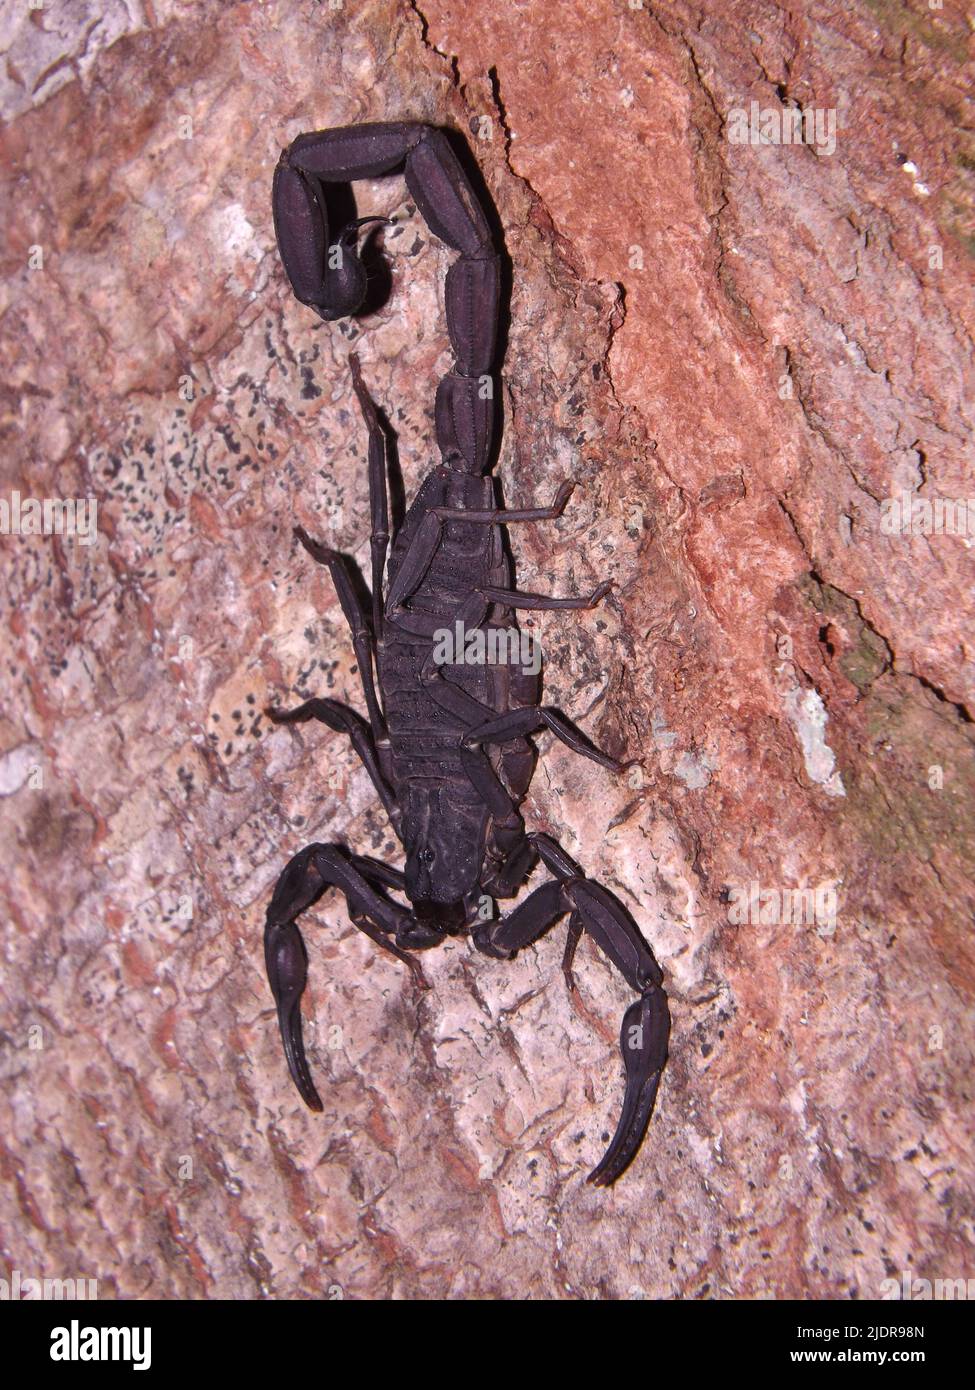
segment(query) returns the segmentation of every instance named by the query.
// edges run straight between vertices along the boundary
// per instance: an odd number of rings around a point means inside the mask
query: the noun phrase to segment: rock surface
[[[885,498],[967,500],[972,484],[972,90],[962,7],[864,1],[820,17],[767,4],[608,3],[510,7],[448,0],[336,4],[80,3],[9,11],[4,21],[3,498],[97,498],[98,541],[4,534],[0,819],[5,839],[0,1274],[97,1278],[103,1297],[878,1297],[885,1277],[975,1277],[972,1170],[972,534],[890,533]],[[285,858],[309,840],[343,839],[365,854],[395,854],[367,777],[340,735],[269,729],[264,703],[326,693],[360,704],[351,647],[330,582],[291,541],[294,518],[362,562],[368,553],[364,439],[345,360],[351,344],[397,431],[407,496],[431,463],[433,386],[450,361],[441,305],[448,258],[393,178],[357,189],[360,211],[399,211],[403,225],[385,239],[393,293],[377,314],[326,326],[290,298],[273,245],[269,185],[280,147],[304,129],[406,116],[465,132],[499,212],[513,271],[501,476],[508,499],[548,498],[568,474],[582,482],[560,522],[519,529],[513,540],[521,586],[576,593],[612,577],[615,594],[599,611],[541,617],[547,694],[611,751],[643,756],[646,771],[616,778],[548,740],[525,812],[631,906],[665,969],[674,1020],[671,1055],[649,1137],[631,1173],[608,1194],[583,1182],[615,1123],[622,1090],[615,1038],[629,991],[588,943],[579,950],[575,1000],[561,987],[561,929],[505,966],[453,944],[423,962],[434,987],[418,1002],[395,961],[379,958],[332,897],[305,922],[311,969],[305,1024],[326,1113],[311,1117],[287,1081],[262,966],[262,911]],[[820,112],[819,144],[735,143],[752,103],[770,131],[787,111]],[[816,892],[817,920],[798,920],[797,889]]]

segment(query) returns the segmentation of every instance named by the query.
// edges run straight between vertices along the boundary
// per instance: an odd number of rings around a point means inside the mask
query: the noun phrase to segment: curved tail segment
[[[299,135],[283,153],[274,176],[273,195],[274,224],[281,257],[296,297],[328,321],[356,313],[365,298],[368,279],[357,248],[360,227],[371,218],[350,222],[332,239],[320,184],[344,184],[403,171],[410,194],[433,233],[460,256],[447,273],[445,294],[447,325],[456,365],[438,385],[435,410],[437,440],[446,466],[477,475],[484,471],[490,454],[494,416],[494,383],[489,380],[496,352],[501,267],[485,214],[469,179],[443,132],[419,122],[361,125]]]

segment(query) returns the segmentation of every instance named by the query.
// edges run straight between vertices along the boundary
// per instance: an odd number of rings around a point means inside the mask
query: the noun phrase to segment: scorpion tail
[[[275,924],[269,911],[265,934],[265,959],[268,977],[277,1008],[279,1025],[290,1074],[302,1098],[310,1109],[321,1112],[323,1106],[311,1076],[303,1044],[300,1005],[307,978],[307,956],[299,930],[293,921]]]
[[[332,243],[322,197],[313,180],[291,164],[286,151],[275,172],[273,186],[273,216],[280,254],[295,296],[328,321],[352,315],[361,307],[367,292],[367,273],[357,249],[360,229],[370,223],[390,224],[391,219],[378,216],[362,217],[349,222]]]

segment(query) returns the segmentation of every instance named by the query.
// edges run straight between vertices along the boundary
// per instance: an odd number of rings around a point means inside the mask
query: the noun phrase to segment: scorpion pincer
[[[435,235],[456,254],[445,283],[447,328],[456,364],[436,388],[435,431],[442,462],[427,475],[396,534],[390,536],[387,432],[364,384],[358,358],[350,355],[353,384],[368,432],[368,480],[371,522],[371,612],[362,603],[344,557],[296,528],[297,539],[314,561],[328,567],[351,632],[367,717],[330,698],[314,698],[289,711],[268,710],[279,724],[318,720],[349,737],[405,850],[402,871],[333,843],[312,843],[291,858],[276,884],[266,918],[265,958],[291,1077],[309,1108],[322,1110],[302,1041],[300,1005],[308,961],[296,920],[329,887],[343,892],[351,921],[425,981],[413,953],[436,946],[448,936],[469,932],[474,949],[506,961],[569,915],[563,972],[573,990],[572,957],[586,931],[639,996],[624,1015],[620,1041],[626,1076],[622,1115],[608,1150],[588,1179],[599,1186],[614,1183],[637,1153],[648,1125],[667,1054],[670,1019],[659,966],[628,911],[545,833],[527,833],[520,809],[535,765],[531,734],[547,729],[571,749],[616,772],[628,766],[596,749],[562,713],[540,704],[538,674],[517,665],[436,661],[433,635],[446,628],[471,633],[516,625],[514,611],[592,608],[611,587],[603,583],[587,598],[555,598],[514,589],[501,528],[512,523],[542,521],[560,516],[574,485],[564,482],[550,506],[501,507],[491,474],[501,261],[482,204],[445,134],[423,123],[365,124],[300,135],[282,155],[273,184],[274,223],[281,256],[295,296],[328,321],[356,313],[366,296],[367,278],[359,251],[360,228],[372,218],[349,222],[332,241],[322,186],[404,172],[409,193]],[[488,916],[482,905],[517,895],[540,859],[550,876],[505,916]]]

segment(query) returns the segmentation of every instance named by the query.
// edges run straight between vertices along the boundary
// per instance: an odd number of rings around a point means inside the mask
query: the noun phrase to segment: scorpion
[[[307,954],[296,920],[330,887],[343,892],[350,922],[409,967],[419,988],[428,987],[414,953],[467,933],[477,952],[507,961],[569,914],[562,970],[569,991],[576,989],[572,966],[579,940],[587,932],[639,997],[625,1011],[620,1039],[626,1081],[621,1118],[608,1149],[587,1180],[602,1187],[617,1181],[642,1145],[667,1057],[670,1018],[661,969],[629,912],[613,894],[588,876],[549,834],[527,831],[520,811],[538,755],[530,736],[547,729],[572,750],[617,773],[630,766],[595,747],[559,710],[540,704],[539,674],[524,665],[437,660],[434,636],[444,629],[483,634],[516,623],[515,610],[592,609],[612,587],[601,583],[589,597],[551,597],[515,589],[502,527],[560,517],[575,483],[564,482],[550,506],[504,507],[493,471],[496,430],[494,388],[501,293],[501,260],[482,202],[445,132],[424,122],[384,122],[300,134],[282,154],[273,179],[273,217],[279,253],[295,297],[327,322],[357,314],[369,289],[362,228],[390,218],[356,218],[331,239],[325,188],[404,171],[408,193],[436,237],[457,255],[445,276],[445,311],[454,364],[435,391],[434,425],[441,461],[424,479],[398,530],[390,534],[389,475],[393,443],[363,380],[359,358],[350,353],[352,381],[367,434],[372,594],[362,599],[347,558],[295,527],[294,535],[313,560],[328,568],[349,627],[368,718],[332,698],[313,698],[288,711],[272,706],[266,712],[277,725],[317,720],[350,738],[406,855],[402,871],[336,843],[313,843],[293,856],[276,883],[265,919],[265,962],[291,1078],[308,1108],[322,1110],[302,1041],[300,1002],[307,980]],[[496,900],[516,897],[540,862],[550,876],[506,915],[494,916]]]

